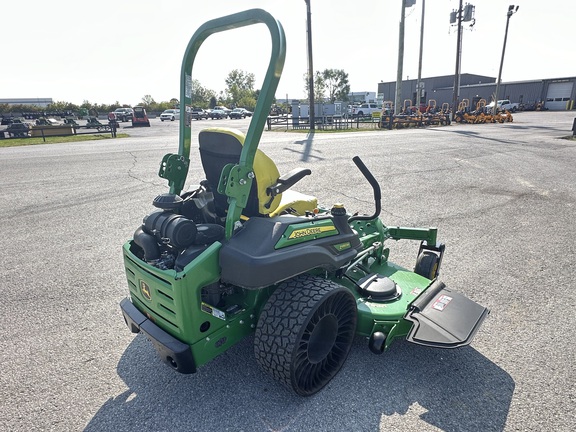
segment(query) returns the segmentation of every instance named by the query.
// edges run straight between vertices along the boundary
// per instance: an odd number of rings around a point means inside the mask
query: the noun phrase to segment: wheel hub
[[[336,340],[338,332],[338,320],[334,315],[330,314],[323,317],[320,320],[314,327],[310,335],[308,346],[308,358],[311,363],[318,363],[324,359],[331,352]]]

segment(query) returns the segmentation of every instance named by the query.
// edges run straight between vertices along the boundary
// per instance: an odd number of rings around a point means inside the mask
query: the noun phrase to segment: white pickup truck
[[[519,104],[517,103],[511,103],[510,100],[506,99],[507,100],[498,100],[498,109],[501,110],[505,110],[509,111],[513,113],[517,111]],[[494,102],[492,102],[486,107],[491,108],[494,106]]]
[[[383,108],[375,103],[364,103],[359,106],[356,106],[352,108],[352,116],[357,117],[371,116],[373,112],[380,112]]]

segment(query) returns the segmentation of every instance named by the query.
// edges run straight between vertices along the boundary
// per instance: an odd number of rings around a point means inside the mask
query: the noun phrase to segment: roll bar
[[[178,155],[171,154],[165,155],[158,175],[169,180],[170,193],[179,194],[184,186],[188,170],[191,144],[191,122],[187,112],[187,107],[191,107],[192,101],[193,64],[200,47],[209,36],[216,33],[261,23],[268,27],[271,38],[272,46],[269,64],[253,115],[248,129],[238,165],[228,167],[224,170],[218,189],[229,197],[229,206],[226,224],[227,239],[231,236],[234,225],[239,219],[243,209],[246,205],[253,179],[253,165],[256,152],[281,75],[284,66],[286,51],[285,33],[280,22],[267,12],[261,9],[252,9],[226,16],[209,21],[199,27],[188,43],[182,62],[180,82],[180,114],[179,147]]]

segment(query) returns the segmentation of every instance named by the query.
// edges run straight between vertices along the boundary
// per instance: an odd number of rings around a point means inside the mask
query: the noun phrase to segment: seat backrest
[[[228,128],[210,128],[202,130],[199,134],[199,148],[201,160],[207,180],[214,194],[216,211],[219,216],[225,216],[228,205],[227,196],[220,194],[217,190],[223,168],[228,164],[238,164],[245,137],[240,130]],[[279,172],[273,161],[260,150],[256,151],[253,167],[255,176],[250,193],[247,205],[243,212],[244,215],[249,217],[267,215],[274,211],[280,203],[281,194],[276,196],[268,208],[264,205],[271,200],[265,189],[276,183],[279,177]]]

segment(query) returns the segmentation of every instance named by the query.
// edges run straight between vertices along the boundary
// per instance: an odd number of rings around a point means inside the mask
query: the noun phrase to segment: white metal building
[[[15,105],[32,105],[42,107],[46,107],[53,103],[53,98],[17,98],[15,99],[0,99],[0,104]]]

